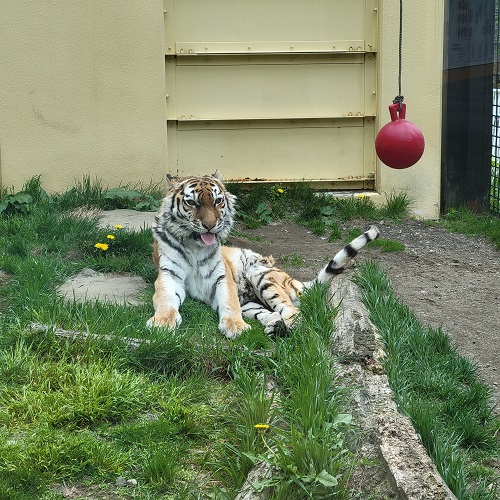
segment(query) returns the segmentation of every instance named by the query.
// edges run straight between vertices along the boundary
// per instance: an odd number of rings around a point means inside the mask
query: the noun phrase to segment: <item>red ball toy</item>
[[[406,104],[395,103],[389,106],[391,121],[381,128],[375,140],[375,146],[377,154],[381,161],[386,165],[395,169],[405,169],[415,164],[421,157],[424,151],[425,145],[423,134],[417,126],[405,119],[406,109]]]

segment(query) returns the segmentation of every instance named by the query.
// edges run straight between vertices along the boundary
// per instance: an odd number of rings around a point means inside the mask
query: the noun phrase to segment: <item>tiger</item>
[[[371,227],[340,250],[319,272],[313,280],[304,283],[295,279],[275,266],[275,259],[271,256],[264,256],[251,250],[223,245],[234,224],[236,197],[225,189],[220,172],[216,171],[213,175],[181,177],[167,176],[167,191],[152,227],[153,237],[153,259],[158,271],[154,286],[153,302],[154,314],[147,322],[148,327],[165,327],[174,329],[180,325],[182,320],[179,310],[187,295],[204,303],[217,312],[219,320],[218,328],[228,339],[234,339],[251,327],[243,318],[253,318],[262,323],[266,334],[279,333],[291,329],[299,311],[300,298],[304,291],[316,283],[325,283],[344,270],[344,266],[368,243],[380,236],[377,226]]]

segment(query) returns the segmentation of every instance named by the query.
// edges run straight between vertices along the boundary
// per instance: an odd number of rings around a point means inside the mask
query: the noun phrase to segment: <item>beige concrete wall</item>
[[[84,175],[101,178],[105,185],[116,186],[121,182],[160,181],[166,169],[165,161],[166,155],[163,26],[163,5],[161,0],[123,0],[119,2],[104,0],[2,0],[0,23],[0,169],[2,186],[20,188],[26,180],[35,175],[41,175],[42,186],[50,192],[59,191],[72,185]]]
[[[42,185],[50,192],[59,191],[70,186],[84,175],[101,178],[106,185],[115,186],[122,182],[159,181],[167,170],[176,168],[166,164],[164,20],[162,0],[124,0],[120,2],[77,0],[3,0],[0,18],[0,171],[2,186],[18,188],[33,175],[41,175]],[[403,92],[407,106],[407,118],[422,129],[427,144],[421,161],[409,169],[398,171],[377,163],[376,185],[382,199],[385,193],[406,191],[415,199],[414,210],[417,215],[429,218],[438,217],[440,197],[442,58],[444,0],[421,0],[417,2],[404,1]],[[378,100],[376,125],[378,129],[389,121],[388,106],[397,93],[399,0],[379,0]]]
[[[444,0],[403,1],[404,12],[403,37],[402,92],[407,106],[406,119],[414,123],[422,130],[425,140],[425,151],[419,162],[410,168],[403,170],[390,169],[379,162],[377,175],[379,192],[383,195],[387,193],[405,191],[415,200],[413,208],[416,215],[427,218],[438,218],[440,201],[442,93],[443,55]],[[398,92],[399,4],[399,0],[380,0],[379,94],[378,129],[390,120],[388,107]]]

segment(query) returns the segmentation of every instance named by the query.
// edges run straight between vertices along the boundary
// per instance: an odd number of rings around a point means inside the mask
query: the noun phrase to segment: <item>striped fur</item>
[[[174,328],[182,322],[179,309],[187,295],[206,303],[219,314],[219,330],[229,338],[234,338],[250,327],[242,317],[255,318],[263,324],[267,334],[290,328],[297,313],[301,292],[316,282],[327,282],[342,271],[347,263],[368,243],[379,236],[379,230],[374,226],[340,250],[319,273],[314,280],[304,283],[294,279],[283,271],[275,267],[272,256],[266,257],[247,249],[223,246],[221,242],[228,236],[234,220],[235,208],[235,197],[226,191],[218,172],[212,176],[190,177],[181,179],[169,178],[170,186],[153,227],[154,242],[153,257],[158,269],[153,304],[155,312],[147,325]]]

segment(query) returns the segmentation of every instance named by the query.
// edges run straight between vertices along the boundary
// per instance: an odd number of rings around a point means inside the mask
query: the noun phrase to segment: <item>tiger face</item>
[[[226,191],[220,179],[220,174],[217,172],[211,176],[193,177],[178,179],[171,177],[167,178],[172,185],[166,198],[171,200],[170,207],[170,216],[172,221],[188,235],[202,245],[211,245],[218,239],[225,239],[230,232],[234,216],[234,203],[235,197]],[[164,206],[166,212],[168,210],[168,206]]]

